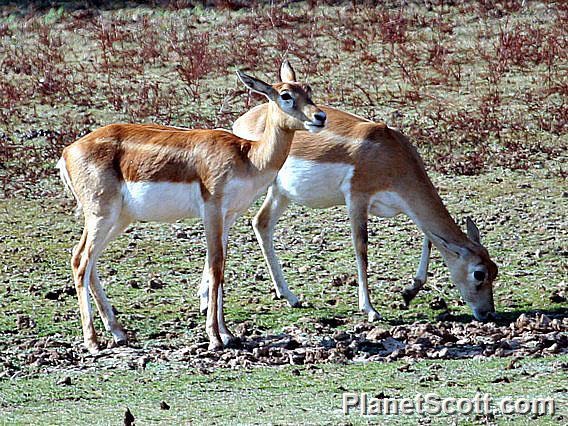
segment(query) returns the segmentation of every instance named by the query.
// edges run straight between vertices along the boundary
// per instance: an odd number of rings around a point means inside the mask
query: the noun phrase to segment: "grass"
[[[21,359],[11,359],[21,373],[13,379],[0,381],[5,423],[26,423],[39,416],[47,423],[64,423],[79,417],[86,423],[109,424],[119,422],[125,406],[129,406],[141,423],[206,422],[226,423],[349,422],[356,424],[367,421],[354,415],[347,419],[340,414],[341,389],[358,389],[408,397],[427,389],[453,396],[471,395],[478,387],[494,396],[560,395],[551,391],[568,385],[564,373],[555,366],[567,357],[522,360],[522,365],[537,375],[529,378],[502,370],[509,361],[496,359],[456,361],[418,362],[417,373],[399,373],[400,363],[352,365],[323,365],[323,370],[300,367],[300,376],[291,375],[292,368],[257,368],[245,371],[220,370],[211,375],[163,362],[148,366],[147,371],[113,370],[84,371],[64,370],[50,375],[27,364]],[[450,209],[458,218],[475,211],[487,246],[501,267],[496,289],[497,309],[508,316],[525,311],[562,309],[548,299],[553,291],[565,289],[566,261],[561,243],[562,184],[554,179],[539,178],[516,172],[476,177],[434,177]],[[353,276],[355,271],[344,208],[316,212],[293,206],[280,223],[277,241],[290,285],[311,307],[296,311],[272,299],[268,277],[250,229],[250,213],[240,219],[234,230],[228,267],[227,316],[231,328],[244,320],[266,333],[278,333],[299,321],[311,330],[320,318],[344,317],[346,328],[364,320],[363,315],[356,312],[356,287],[333,287],[332,278],[344,273]],[[101,275],[121,321],[145,346],[164,339],[152,337],[167,330],[171,343],[181,347],[204,337],[203,322],[195,295],[204,254],[201,226],[196,220],[169,225],[140,224],[113,244],[100,262]],[[5,260],[0,307],[0,347],[48,336],[72,343],[80,341],[80,327],[75,297],[64,297],[57,301],[45,300],[46,292],[69,284],[69,249],[81,231],[67,198],[58,198],[42,203],[15,199],[1,202],[2,256]],[[407,220],[399,218],[391,220],[373,219],[370,256],[372,301],[388,322],[410,322],[420,319],[434,320],[436,313],[428,306],[431,298],[442,295],[456,314],[468,314],[438,257],[434,262],[429,287],[409,310],[400,310],[398,290],[409,281],[417,264],[420,236]],[[433,368],[440,379],[434,387],[415,386],[415,382]],[[35,321],[35,328],[15,332],[18,315],[27,314]],[[317,223],[328,222],[323,247],[313,241]],[[160,278],[166,285],[162,290],[146,291],[150,277]],[[74,384],[70,388],[56,385],[58,378],[68,374]],[[521,418],[496,417],[497,424],[518,424]],[[498,375],[510,376],[510,383],[491,383]],[[161,412],[159,402],[163,399],[175,409]],[[125,283],[134,278],[143,288],[135,290]],[[388,421],[416,423],[417,419],[396,418]],[[529,421],[553,424],[547,416]],[[182,229],[189,239],[175,237]],[[440,417],[433,422],[447,422]]]
[[[31,418],[41,418],[43,424],[63,424],[73,419],[76,424],[116,424],[121,422],[127,406],[140,424],[339,424],[366,424],[370,421],[387,421],[391,424],[414,424],[426,421],[438,424],[496,423],[505,425],[534,424],[553,425],[566,419],[565,373],[554,366],[568,359],[564,356],[554,359],[528,359],[521,362],[519,368],[503,373],[507,360],[426,361],[413,364],[410,372],[399,372],[403,364],[399,362],[383,364],[377,363],[341,366],[264,368],[247,371],[219,371],[207,376],[196,374],[192,371],[166,369],[158,365],[149,365],[145,371],[95,371],[71,375],[71,384],[66,386],[56,384],[62,377],[58,375],[20,380],[10,384],[0,384],[0,424],[27,424]],[[372,395],[384,394],[388,398],[414,397],[417,393],[426,394],[433,391],[442,397],[473,398],[477,392],[490,394],[494,401],[506,396],[529,398],[554,397],[557,401],[556,414],[552,416],[490,415],[453,416],[441,415],[430,418],[410,416],[361,417],[357,411],[345,416],[342,411],[342,392],[367,392]],[[163,400],[170,406],[169,410],[159,409]],[[511,383],[502,381],[503,377],[511,378]]]
[[[471,214],[479,224],[484,243],[501,268],[495,291],[497,310],[513,312],[538,309],[555,309],[563,306],[550,301],[551,293],[565,289],[566,257],[561,241],[565,231],[562,206],[567,202],[561,181],[554,178],[534,177],[517,171],[473,177],[452,178],[437,176],[435,180],[454,217],[461,218]],[[238,221],[232,232],[227,269],[227,310],[230,323],[250,320],[267,331],[277,331],[307,315],[311,317],[339,316],[358,321],[364,316],[356,312],[356,288],[348,285],[337,287],[330,285],[335,277],[355,275],[355,260],[349,240],[349,224],[343,207],[320,211],[293,206],[279,224],[276,240],[290,287],[312,306],[309,311],[289,309],[284,302],[272,300],[271,283],[249,223],[258,204]],[[204,238],[200,221],[192,220],[171,225],[137,224],[108,248],[99,262],[101,277],[127,328],[139,331],[141,338],[159,331],[160,323],[180,316],[199,318],[195,294],[204,259]],[[75,297],[68,297],[58,301],[45,301],[46,292],[71,284],[68,264],[71,250],[81,232],[81,221],[72,215],[73,205],[69,198],[52,198],[43,203],[18,199],[0,201],[0,225],[3,235],[2,256],[5,260],[3,282],[5,295],[0,306],[2,313],[0,324],[5,331],[13,329],[17,314],[32,312],[37,325],[32,334],[44,336],[54,333],[79,335]],[[388,219],[372,218],[370,241],[370,276],[372,300],[387,320],[411,321],[422,318],[435,319],[436,313],[427,306],[432,297],[444,296],[455,314],[469,314],[469,309],[463,306],[440,258],[435,254],[428,285],[431,290],[424,293],[409,310],[398,310],[399,290],[410,282],[418,262],[421,239],[417,229],[407,218]],[[166,287],[158,291],[148,291],[148,281],[154,277],[161,279]],[[53,323],[52,318],[56,311],[68,320]],[[126,284],[131,280],[137,280],[142,288],[136,289]],[[328,224],[323,232],[319,227],[320,222]],[[134,303],[138,306],[135,313],[129,306]],[[321,235],[323,242],[314,239],[314,235]],[[177,237],[181,230],[184,238]]]

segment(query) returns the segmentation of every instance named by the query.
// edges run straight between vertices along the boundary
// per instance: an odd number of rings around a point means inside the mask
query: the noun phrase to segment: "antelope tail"
[[[77,203],[77,207],[75,213],[76,216],[80,216],[82,210],[82,206],[78,196],[73,187],[66,165],[65,159],[62,156],[57,163],[56,167],[59,169],[61,179],[65,187],[71,192]]]

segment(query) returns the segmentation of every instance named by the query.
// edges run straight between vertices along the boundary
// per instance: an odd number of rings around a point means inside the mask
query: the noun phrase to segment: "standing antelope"
[[[322,107],[329,119],[329,126],[317,135],[297,134],[294,138],[289,156],[279,173],[253,223],[254,229],[270,272],[278,297],[284,297],[291,306],[299,306],[299,299],[289,290],[274,249],[273,240],[274,226],[291,201],[312,208],[325,208],[346,204],[351,224],[351,232],[357,260],[359,292],[359,309],[368,314],[369,322],[381,317],[369,300],[367,277],[367,249],[368,239],[367,226],[369,214],[390,218],[402,212],[409,216],[425,235],[421,260],[414,286],[407,287],[403,295],[408,304],[425,283],[430,252],[430,241],[439,249],[464,300],[472,308],[475,319],[484,320],[495,313],[492,284],[497,274],[497,267],[481,244],[479,231],[471,219],[467,219],[467,237],[460,229],[451,217],[427,174],[419,154],[404,135],[382,123],[375,123],[333,108]],[[256,107],[239,118],[233,125],[234,133],[250,139],[259,138],[266,125],[268,106],[264,104]],[[282,82],[296,81],[295,73],[288,62],[283,62],[280,73]],[[201,309],[207,308],[207,279],[203,278],[200,289]]]
[[[325,126],[326,114],[313,103],[309,86],[290,82],[271,85],[237,71],[240,80],[251,90],[264,95],[269,99],[265,127],[257,142],[243,139],[223,130],[193,130],[153,125],[115,124],[98,129],[65,148],[58,164],[65,184],[70,188],[83,212],[85,223],[83,234],[72,255],[72,272],[78,296],[85,346],[94,353],[98,347],[89,297],[90,289],[105,326],[118,344],[126,344],[127,336],[118,321],[100,283],[95,262],[106,246],[134,221],[150,221],[169,222],[188,217],[200,217],[203,221],[206,235],[208,271],[212,278],[209,283],[209,300],[206,328],[212,350],[231,343],[233,336],[226,326],[223,311],[223,281],[229,229],[237,218],[273,181],[286,159],[296,130],[320,131]]]

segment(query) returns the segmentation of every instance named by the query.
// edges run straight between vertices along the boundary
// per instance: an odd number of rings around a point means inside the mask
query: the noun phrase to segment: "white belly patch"
[[[133,220],[146,221],[173,222],[180,219],[191,217],[202,217],[204,203],[201,193],[199,183],[145,182],[123,182],[121,190],[123,197],[123,206],[127,213]]]
[[[320,163],[289,156],[284,165],[278,174],[277,179],[278,188],[286,197],[299,204],[307,206],[311,208],[327,208],[332,206],[345,204],[344,194],[345,184],[348,184],[354,169],[352,165],[340,163]]]
[[[377,216],[386,217],[392,217],[404,211],[404,207],[403,202],[400,197],[396,192],[384,191],[375,193],[371,198],[370,203],[370,213]]]

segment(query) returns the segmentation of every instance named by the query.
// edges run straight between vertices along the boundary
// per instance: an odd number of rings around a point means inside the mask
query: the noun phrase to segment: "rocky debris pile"
[[[237,348],[215,352],[209,351],[204,337],[197,341],[157,340],[146,342],[144,347],[123,347],[106,349],[94,356],[87,354],[79,342],[72,344],[62,339],[48,338],[25,341],[0,350],[0,378],[8,378],[20,374],[68,369],[145,369],[149,363],[167,363],[176,368],[194,367],[201,371],[210,371],[216,368],[237,368],[258,366],[303,365],[324,363],[381,362],[403,359],[457,359],[481,357],[514,357],[541,356],[568,353],[568,317],[551,318],[543,314],[523,315],[510,324],[443,322],[432,323],[419,322],[387,328],[366,323],[357,324],[346,330],[338,329],[342,321],[322,321],[316,334],[296,326],[286,327],[284,334],[265,336],[245,323],[235,327],[241,341]]]

